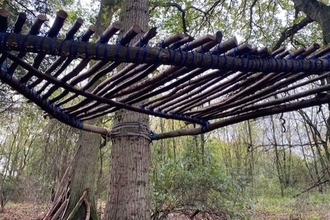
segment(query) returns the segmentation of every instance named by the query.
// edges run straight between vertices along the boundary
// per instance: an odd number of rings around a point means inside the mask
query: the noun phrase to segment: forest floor
[[[330,210],[324,210],[323,208],[315,207],[310,209],[299,212],[292,209],[290,212],[285,213],[281,213],[281,210],[265,211],[260,210],[255,212],[251,219],[256,220],[330,220]],[[46,210],[47,210],[47,206],[37,206],[29,204],[15,204],[9,203],[5,208],[4,213],[0,213],[0,220],[37,220],[44,215]],[[171,213],[168,219],[173,220],[189,220],[189,217],[183,213]],[[194,219],[196,220],[209,219],[220,220],[225,218],[216,217],[214,216],[206,218],[201,215],[197,215]]]
[[[306,194],[294,199],[289,197],[281,198],[271,197],[273,198],[265,197],[266,198],[259,197],[256,201],[255,206],[249,212],[252,220],[330,220],[330,202],[329,200],[330,196],[328,192],[327,194]],[[43,216],[50,204],[41,205],[8,203],[5,207],[4,212],[0,214],[0,220],[36,220]],[[189,213],[185,212],[176,211],[169,215],[169,220],[189,220]],[[209,219],[222,220],[220,212],[218,215],[213,214],[205,218],[205,213],[200,212],[194,219],[196,220]],[[190,214],[194,214],[194,212],[190,210]]]
[[[254,214],[252,219],[261,220],[330,220],[330,192],[321,194],[316,192],[313,193],[309,193],[303,194],[298,197],[294,198],[290,197],[268,197],[260,197],[256,200],[255,205],[253,212]]]
[[[9,203],[5,205],[3,213],[0,213],[0,220],[36,220],[43,216],[47,210],[48,206],[50,205],[38,205],[25,203],[23,204],[19,204]]]

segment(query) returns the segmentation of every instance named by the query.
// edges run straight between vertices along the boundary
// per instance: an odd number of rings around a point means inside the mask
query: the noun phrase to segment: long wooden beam
[[[154,134],[154,140],[158,140],[168,138],[182,136],[196,135],[211,131],[219,128],[240,122],[261,117],[266,116],[287,112],[318,105],[324,104],[330,102],[330,94],[321,93],[313,98],[308,100],[301,100],[293,103],[285,104],[278,106],[273,106],[266,109],[262,109],[261,111],[256,111],[244,114],[231,117],[227,119],[224,119],[220,121],[209,124],[209,125],[191,129],[184,129],[157,134]]]
[[[297,59],[286,59],[270,57],[255,57],[251,56],[243,57],[235,57],[223,55],[214,55],[211,53],[198,53],[190,51],[165,49],[146,46],[142,48],[138,47],[133,47],[118,45],[109,45],[105,44],[89,43],[37,36],[24,35],[13,33],[0,33],[0,41],[1,51],[9,51],[7,50],[32,52],[36,53],[41,52],[47,54],[54,55],[77,58],[88,58],[96,60],[101,60],[125,62],[155,64],[155,63],[171,65],[191,67],[196,68],[219,69],[239,71],[276,72],[320,72],[330,70],[330,57],[323,58]]]

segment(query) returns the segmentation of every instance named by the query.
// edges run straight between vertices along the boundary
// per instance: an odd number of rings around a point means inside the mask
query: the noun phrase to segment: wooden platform
[[[270,53],[266,47],[258,49],[246,44],[238,45],[235,37],[224,40],[221,31],[194,39],[182,34],[176,34],[157,42],[152,41],[157,34],[156,27],[146,31],[134,24],[120,40],[116,37],[122,26],[119,22],[112,23],[95,42],[90,40],[96,28],[92,25],[83,34],[77,35],[83,21],[79,18],[67,32],[60,32],[68,15],[63,11],[59,11],[51,28],[45,31],[43,25],[47,18],[40,14],[26,33],[22,32],[27,16],[22,12],[13,25],[7,23],[8,13],[0,9],[0,59],[1,67],[0,79],[45,111],[45,116],[53,117],[71,126],[109,136],[112,131],[84,123],[90,119],[112,113],[122,108],[160,117],[185,121],[189,123],[200,124],[200,128],[174,131],[164,134],[151,135],[154,139],[203,133],[220,127],[255,118],[323,104],[330,102],[329,90],[330,86],[324,80],[330,76],[330,63],[329,48],[321,49],[318,44],[291,52],[286,51],[284,47]],[[136,44],[131,45],[130,41],[144,30],[144,34]],[[123,63],[128,65],[117,73],[116,68]]]

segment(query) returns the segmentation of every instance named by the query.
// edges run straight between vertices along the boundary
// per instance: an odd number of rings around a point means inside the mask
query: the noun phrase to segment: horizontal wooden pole
[[[330,102],[330,94],[321,93],[315,97],[308,100],[303,100],[292,103],[275,106],[265,109],[258,111],[251,112],[244,114],[235,116],[216,122],[212,123],[207,126],[198,128],[188,129],[184,129],[157,134],[155,134],[154,140],[158,140],[168,138],[183,136],[196,135],[211,131],[219,128],[237,123],[248,120],[280,113],[288,112],[300,109],[319,105],[324,104]]]
[[[210,53],[198,53],[190,51],[165,49],[153,47],[130,47],[118,45],[113,45],[67,40],[37,36],[27,35],[12,33],[0,33],[0,41],[1,51],[8,50],[32,52],[38,53],[40,52],[52,55],[77,58],[88,58],[96,60],[101,60],[125,62],[154,64],[156,63],[197,68],[218,69],[241,71],[270,72],[320,72],[330,70],[330,57],[325,59],[318,59],[314,58],[308,59],[288,59],[269,57],[262,58],[255,56],[248,56],[244,58],[220,55],[213,55]]]

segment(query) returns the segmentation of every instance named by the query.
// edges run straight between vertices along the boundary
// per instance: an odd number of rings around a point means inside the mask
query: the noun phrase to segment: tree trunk
[[[117,130],[116,135],[112,136],[113,145],[111,150],[110,173],[110,180],[107,200],[105,212],[105,220],[111,219],[115,220],[128,219],[146,220],[150,219],[149,198],[149,167],[150,149],[149,129],[149,116],[138,113],[125,110],[120,110],[115,113],[114,126]],[[122,2],[120,20],[123,24],[124,29],[122,31],[123,34],[134,24],[139,25],[143,30],[147,30],[147,25],[149,21],[148,8],[148,0],[127,0]]]
[[[309,17],[318,23],[321,27],[323,36],[324,44],[327,45],[330,43],[330,24],[328,21],[328,19],[330,15],[330,7],[319,1],[313,0],[293,0],[295,8],[303,12]]]
[[[114,137],[111,152],[110,175],[110,179],[108,195],[105,213],[105,220],[112,219],[116,220],[127,219],[150,219],[149,206],[149,193],[148,184],[149,180],[148,175],[150,151],[149,145],[150,141],[146,138],[137,134],[147,133],[149,131],[142,124],[148,124],[148,116],[133,113],[126,110],[121,110],[115,114],[115,123],[118,125],[125,125],[125,123],[137,122],[141,123],[141,127],[124,127],[120,130],[120,134]],[[132,134],[124,134],[129,131]]]
[[[249,181],[251,184],[252,188],[254,188],[254,166],[255,162],[254,151],[253,140],[252,135],[252,131],[250,122],[248,119],[246,126],[247,124],[248,142],[248,147],[247,152],[249,160],[249,164],[247,164],[248,170],[248,175]]]
[[[84,146],[77,152],[77,156],[73,163],[73,171],[70,184],[70,194],[71,198],[68,206],[68,210],[73,210],[84,191],[87,189],[86,197],[88,202],[90,206],[90,220],[98,219],[97,212],[95,195],[96,187],[96,176],[98,169],[98,163],[97,161],[99,149],[100,137],[99,135],[87,132],[81,132],[78,144]],[[86,213],[87,204],[81,205],[72,219],[85,219]],[[69,217],[70,211],[66,213],[66,217]]]
[[[273,117],[273,116],[270,117],[271,121],[272,131],[273,142],[275,153],[275,163],[278,179],[279,179],[280,187],[281,196],[283,197],[284,195],[284,191],[285,187],[283,177],[283,169],[281,164],[279,152],[276,135],[275,124]]]
[[[56,219],[64,215],[64,219],[85,220],[88,215],[90,220],[94,220],[98,219],[96,201],[95,197],[97,168],[98,148],[100,139],[99,135],[83,131],[79,135],[78,147],[74,156],[63,177],[61,182],[58,187],[55,194],[52,207],[43,219],[45,220],[52,219]]]
[[[85,131],[81,131],[78,143],[78,148],[75,155],[67,169],[58,188],[55,196],[53,205],[51,209],[44,219],[52,218],[57,215],[61,216],[65,216],[65,219],[72,219],[76,220],[83,219],[88,219],[92,220],[99,219],[97,214],[96,195],[96,186],[98,178],[98,156],[100,144],[100,136],[96,134],[90,133]],[[100,36],[102,32],[110,22],[112,19],[114,11],[117,10],[118,1],[108,0],[101,0],[98,14],[96,22],[97,27],[94,36]],[[88,124],[95,124],[100,120],[97,118],[89,121]],[[92,87],[87,90],[91,91],[102,81],[97,81]],[[88,64],[93,65],[96,63],[92,61]],[[61,207],[65,207],[61,212]],[[68,189],[70,190],[68,194]]]

